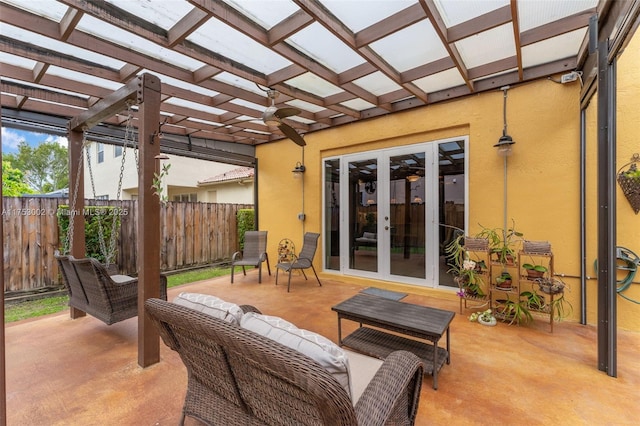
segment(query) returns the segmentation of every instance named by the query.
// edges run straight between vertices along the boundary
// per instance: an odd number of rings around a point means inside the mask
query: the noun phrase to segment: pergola
[[[106,143],[121,144],[126,118],[121,111],[137,82],[152,82],[149,96],[134,109],[141,159],[140,189],[152,178],[157,153],[165,152],[244,165],[254,165],[254,146],[285,137],[276,127],[265,124],[260,117],[268,104],[266,89],[278,90],[277,103],[301,109],[301,113],[284,121],[303,134],[546,77],[581,80],[583,109],[598,90],[599,129],[599,200],[602,210],[598,224],[600,271],[599,307],[600,314],[599,368],[615,376],[615,209],[613,172],[614,132],[615,112],[610,100],[613,89],[611,64],[638,26],[640,1],[591,0],[544,2],[533,0],[502,0],[475,2],[436,0],[361,1],[299,0],[264,1],[218,0],[143,1],[119,0],[1,0],[0,5],[0,44],[2,125],[62,135],[69,131],[71,156],[76,159],[79,134],[85,127],[92,138]],[[149,283],[159,270],[149,260],[158,255],[143,243],[140,302],[153,293]],[[158,221],[151,220],[142,189],[139,197],[146,220],[139,241],[149,241]],[[139,347],[156,338],[142,325]],[[161,141],[153,133],[162,131]]]

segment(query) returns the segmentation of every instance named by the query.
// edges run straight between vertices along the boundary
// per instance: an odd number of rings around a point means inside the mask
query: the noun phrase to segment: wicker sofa
[[[422,362],[414,354],[402,351],[392,353],[384,362],[354,405],[348,393],[327,369],[314,360],[298,351],[237,324],[233,324],[186,306],[157,299],[148,299],[145,304],[147,314],[158,328],[165,345],[178,352],[187,369],[188,382],[181,423],[189,416],[211,425],[413,425],[417,411],[423,374]],[[256,308],[244,305],[242,312],[259,312]]]

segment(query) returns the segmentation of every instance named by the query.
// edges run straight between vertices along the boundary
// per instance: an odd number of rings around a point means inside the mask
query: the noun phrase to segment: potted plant
[[[476,321],[482,325],[491,326],[496,326],[497,322],[496,318],[492,314],[492,309],[488,309],[479,313],[472,313],[468,320],[472,321]]]
[[[503,271],[500,276],[496,277],[496,287],[502,290],[508,291],[512,289],[512,278],[511,274],[507,271]]]
[[[482,288],[483,284],[482,276],[486,267],[485,261],[476,261],[469,258],[469,254],[465,249],[462,243],[464,237],[462,234],[452,241],[445,249],[452,259],[448,273],[453,273],[455,282],[456,281],[460,289],[459,295],[462,297],[474,297],[482,298],[486,295]]]
[[[504,265],[506,264],[511,265],[515,263],[516,245],[522,240],[523,234],[515,229],[515,222],[513,219],[511,228],[506,229],[500,228],[487,228],[481,225],[482,230],[478,235],[479,237],[488,239],[492,254],[494,255],[496,261]]]
[[[496,300],[497,306],[496,311],[496,315],[501,317],[504,322],[508,321],[510,325],[524,323],[534,320],[525,302],[520,300],[511,300],[508,298],[506,299]]]
[[[527,279],[532,280],[538,279],[543,277],[548,270],[547,266],[541,265],[537,265],[526,263],[521,266],[526,270],[527,275]]]
[[[534,291],[524,291],[520,293],[522,300],[526,305],[528,309],[538,311],[542,311],[546,308],[546,304],[543,296]]]
[[[541,292],[550,295],[552,299],[549,304],[549,308],[555,320],[559,321],[569,315],[573,310],[571,303],[565,298],[564,293],[565,289],[568,288],[563,281],[556,277],[549,277],[547,278],[541,278],[536,280]]]

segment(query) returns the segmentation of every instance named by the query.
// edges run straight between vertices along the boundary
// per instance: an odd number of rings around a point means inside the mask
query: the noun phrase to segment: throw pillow
[[[299,328],[282,318],[249,312],[242,317],[240,325],[244,328],[271,339],[295,350],[313,359],[326,369],[346,391],[351,398],[350,373],[348,359],[343,349],[328,339],[316,333]]]
[[[215,296],[195,293],[182,292],[174,299],[174,303],[187,307],[223,320],[232,324],[239,325],[243,314],[242,309],[236,304],[225,301]]]

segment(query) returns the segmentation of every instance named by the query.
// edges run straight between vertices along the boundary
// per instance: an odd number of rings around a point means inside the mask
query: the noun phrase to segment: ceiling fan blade
[[[298,145],[300,146],[304,146],[307,144],[306,143],[302,137],[295,129],[288,125],[284,123],[279,123],[278,127],[285,135]]]
[[[281,119],[288,117],[297,115],[301,113],[301,110],[297,108],[291,107],[285,107],[283,108],[279,108],[272,114]]]

